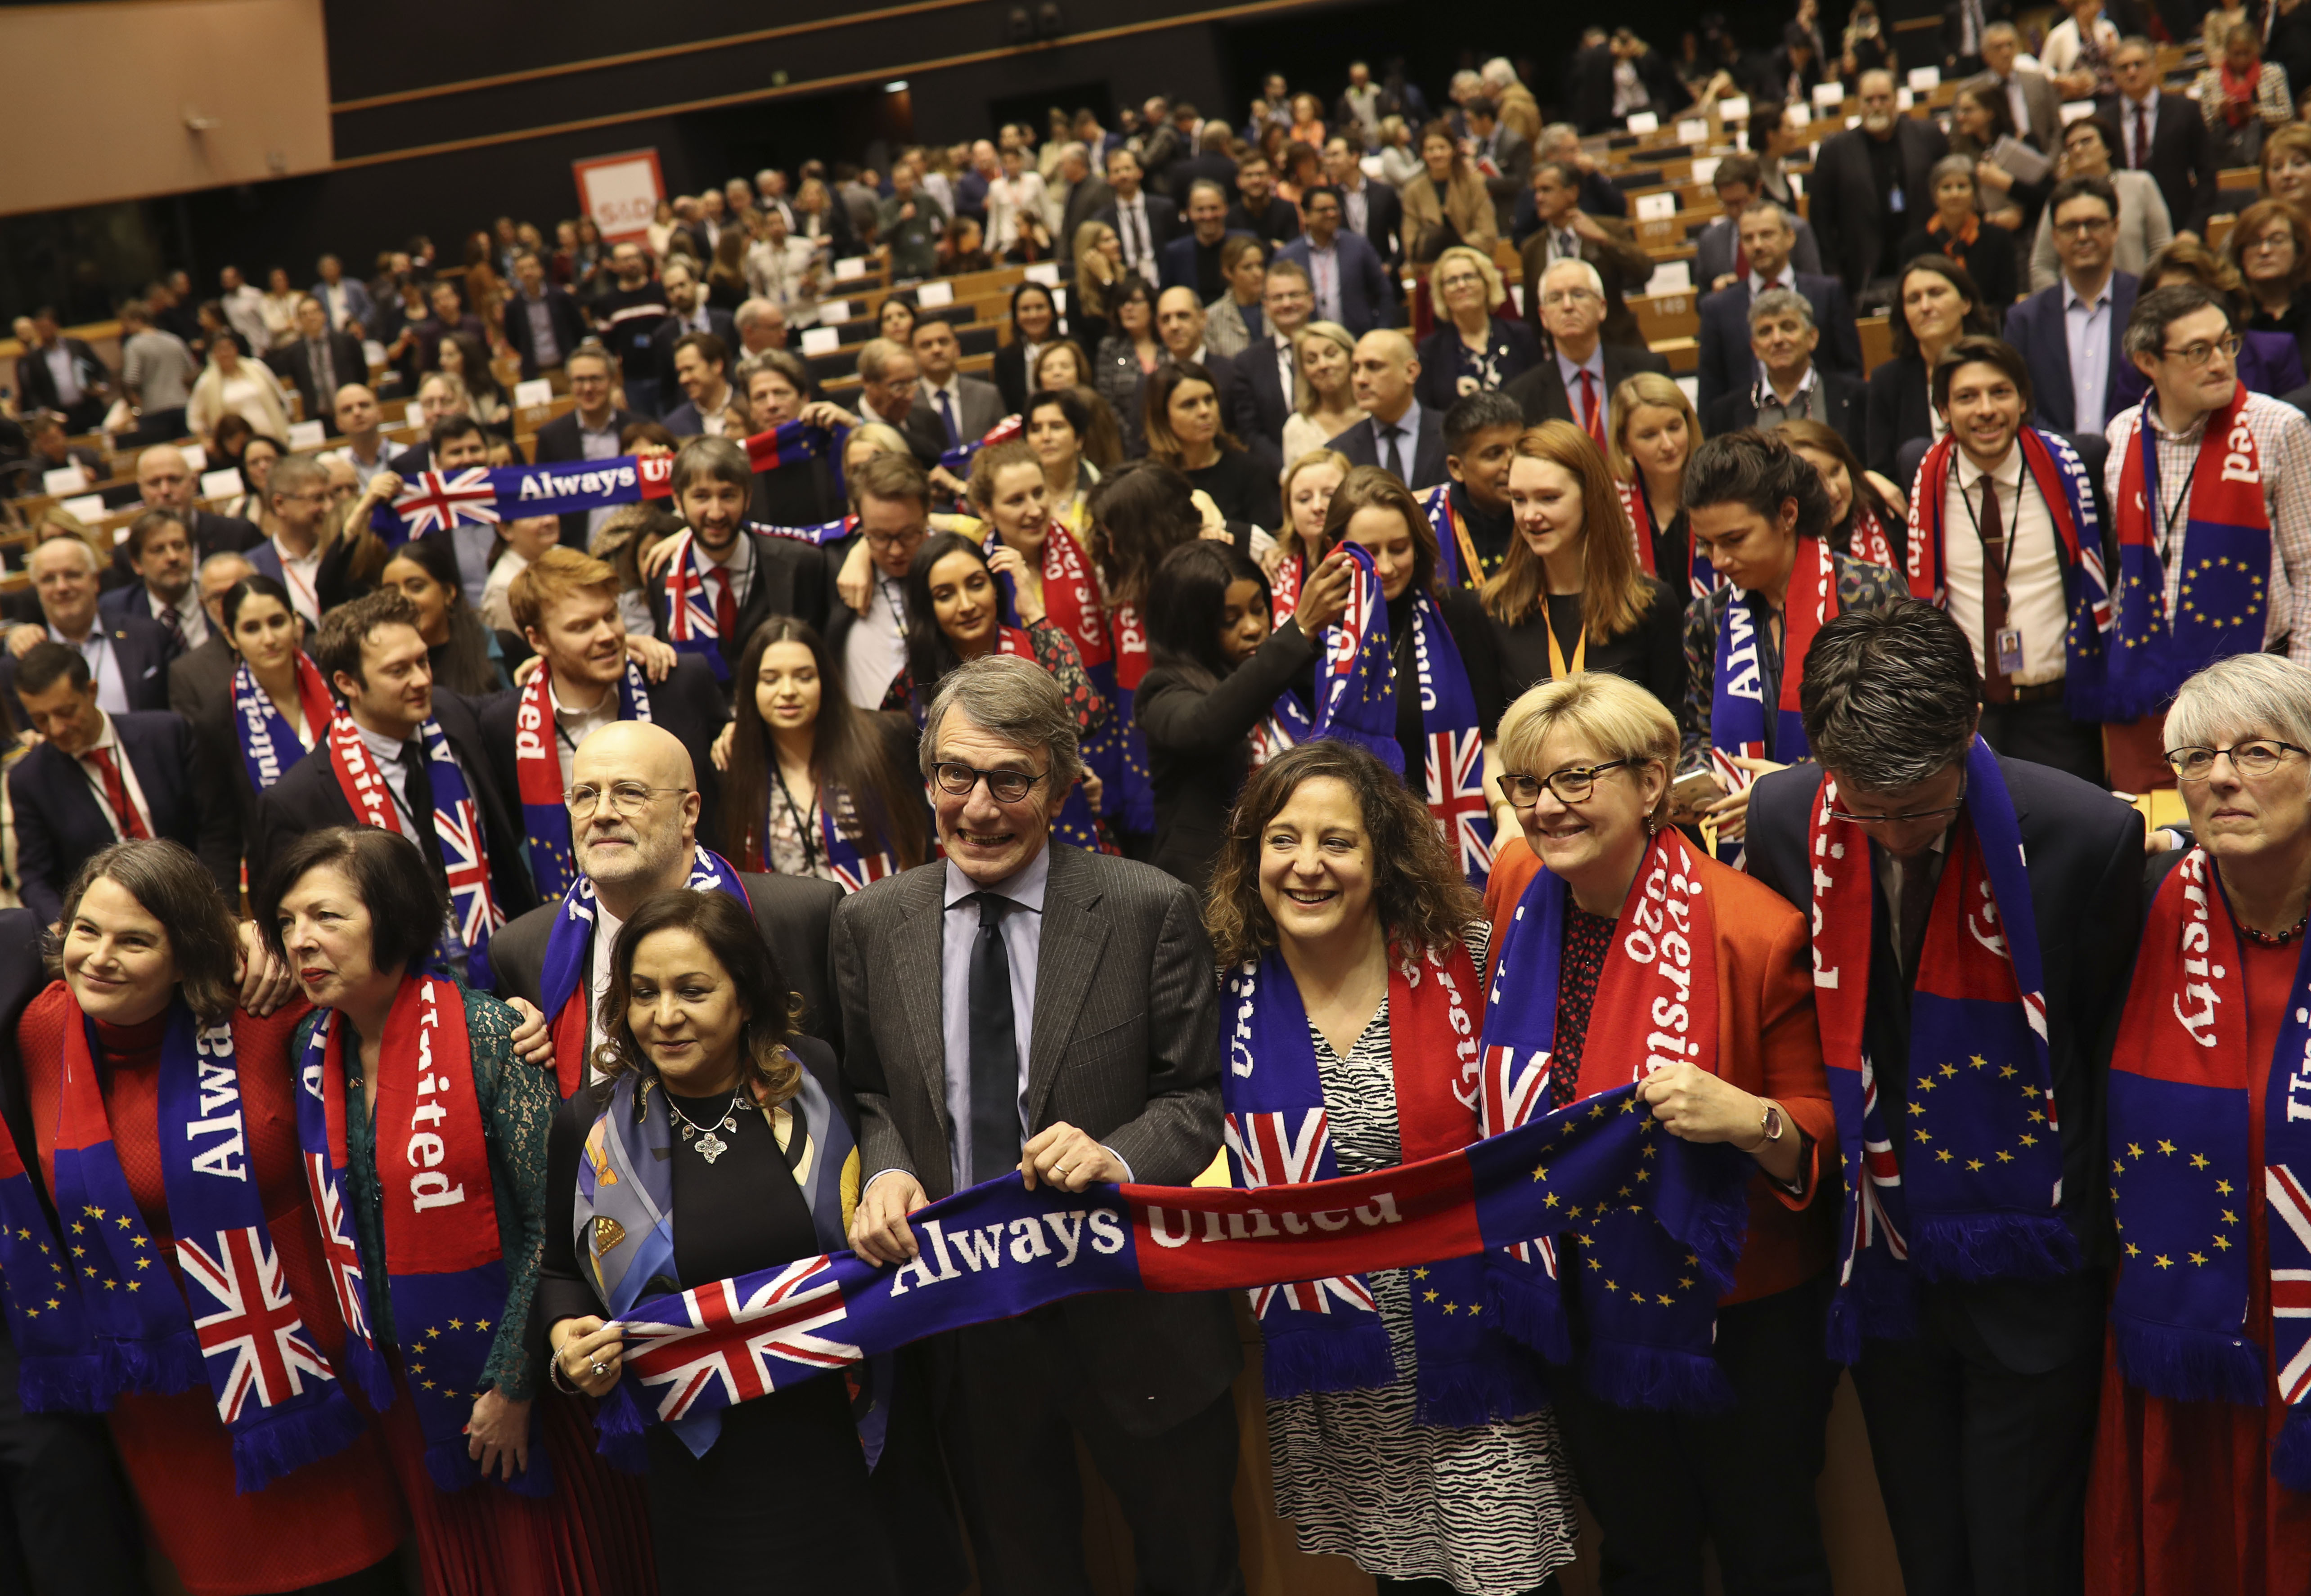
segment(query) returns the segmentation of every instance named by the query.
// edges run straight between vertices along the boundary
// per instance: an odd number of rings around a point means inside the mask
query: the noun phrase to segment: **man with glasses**
[[[253,569],[283,584],[309,631],[318,628],[323,608],[319,599],[320,525],[332,507],[327,472],[312,455],[297,454],[275,463],[266,486],[266,499],[276,529],[272,536],[247,552]]]
[[[642,418],[615,405],[615,373],[611,355],[599,343],[589,340],[569,351],[563,368],[573,403],[572,410],[542,426],[535,438],[534,459],[539,464],[610,459],[622,454],[620,440],[625,429]],[[591,534],[612,512],[608,508],[570,513],[561,516],[562,545],[580,549],[590,546]]]
[[[1522,406],[1530,425],[1551,420],[1567,421],[1587,431],[1601,450],[1611,433],[1610,398],[1623,380],[1642,370],[1669,375],[1668,360],[1641,343],[1614,343],[1602,336],[1607,308],[1603,285],[1594,267],[1583,260],[1565,260],[1550,265],[1536,286],[1540,322],[1553,352],[1502,389]]]
[[[1261,294],[1262,335],[1255,336],[1235,359],[1235,369],[1223,405],[1234,434],[1251,446],[1262,439],[1269,452],[1280,451],[1284,424],[1295,410],[1295,359],[1292,339],[1312,320],[1316,299],[1307,268],[1298,261],[1278,259],[1267,267]]]
[[[2020,351],[2029,369],[2037,424],[2055,432],[2099,437],[2112,416],[2137,403],[2146,387],[2142,374],[2124,354],[2123,334],[2138,297],[2139,279],[2114,268],[2119,199],[2109,178],[2080,176],[2059,182],[2049,199],[2050,230],[2062,269],[2061,281],[2010,308],[2005,314],[2005,339]]]
[[[1344,199],[1338,190],[1327,185],[1311,186],[1300,198],[1304,233],[1278,248],[1276,258],[1293,261],[1309,271],[1314,303],[1313,319],[1335,321],[1356,335],[1394,322],[1398,299],[1380,256],[1362,236],[1343,228]]]
[[[2198,284],[2160,288],[2138,299],[2123,334],[2125,354],[2151,386],[2150,395],[2108,423],[2106,474],[2122,561],[2112,580],[2115,614],[2108,692],[2119,714],[2144,717],[2110,729],[2111,780],[2126,791],[2167,785],[2158,715],[2185,676],[2222,656],[2284,646],[2297,663],[2311,663],[2311,426],[2292,405],[2246,389],[2235,374],[2239,341],[2227,300]],[[2155,442],[2147,463],[2140,435],[2148,427]]]
[[[828,570],[837,573],[859,540],[868,546],[873,585],[866,610],[855,613],[847,604],[834,603],[827,646],[843,660],[846,690],[854,706],[877,711],[906,659],[905,578],[914,555],[928,534],[930,490],[926,475],[911,458],[886,454],[870,457],[854,475],[860,528],[828,548]]]
[[[2139,928],[2145,834],[2133,810],[2095,785],[1977,745],[1983,693],[1971,641],[1942,610],[1913,600],[1826,621],[1806,658],[1801,707],[1814,763],[1759,778],[1748,812],[1747,869],[1811,918],[1817,1006],[1836,1097],[1844,1076],[1848,1175],[1867,1184],[1841,1224],[1857,1281],[1907,1295],[1913,1314],[1881,1317],[1868,1293],[1849,1289],[1838,1311],[1861,1329],[1848,1350],[1907,1591],[2024,1596],[2082,1588],[2084,1501],[2103,1361],[2106,1274],[2115,1259],[2101,1126],[2111,1034]],[[1984,848],[2019,842],[2019,868]]]
[[[1192,889],[1146,865],[1059,844],[1049,827],[1081,773],[1075,720],[1051,674],[1025,660],[988,655],[948,675],[929,711],[920,755],[945,859],[876,881],[834,911],[832,959],[846,1043],[844,1076],[859,1104],[861,1189],[850,1238],[862,1260],[896,1267],[908,1286],[937,1278],[936,1261],[907,1219],[925,1204],[981,1182],[1012,1178],[1078,1193],[1100,1182],[1186,1183],[1205,1167],[1221,1143],[1218,1015],[1209,947]],[[1231,1500],[1237,1439],[1229,1387],[1241,1363],[1230,1305],[1217,1295],[1085,1296],[929,1341],[945,1400],[938,1421],[984,1588],[1015,1592],[1086,1590],[1077,1441],[1082,1441],[1131,1522],[1139,1589],[1217,1596],[1243,1590]]]

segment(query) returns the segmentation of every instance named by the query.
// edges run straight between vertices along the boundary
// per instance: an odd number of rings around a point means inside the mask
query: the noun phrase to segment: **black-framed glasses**
[[[2180,781],[2202,782],[2211,778],[2218,758],[2228,756],[2235,771],[2243,777],[2254,778],[2268,776],[2278,768],[2288,752],[2307,753],[2300,746],[2274,739],[2254,739],[2225,748],[2184,747],[2167,750],[2164,759]]]
[[[968,796],[982,779],[986,782],[990,794],[997,802],[1008,803],[1023,801],[1033,788],[1050,774],[1048,770],[1036,773],[1006,770],[981,770],[959,762],[940,761],[932,767],[933,778],[942,793],[957,797]]]
[[[2179,349],[2161,348],[2160,355],[2180,360],[2188,368],[2195,369],[2206,367],[2219,352],[2226,360],[2235,359],[2242,347],[2242,339],[2235,333],[2218,340],[2195,342]]]
[[[1631,765],[1634,761],[1626,758],[1585,767],[1566,767],[1541,777],[1510,772],[1496,777],[1496,783],[1504,798],[1515,807],[1527,807],[1537,802],[1541,789],[1548,788],[1562,803],[1574,804],[1584,802],[1592,795],[1597,776],[1609,770]]]

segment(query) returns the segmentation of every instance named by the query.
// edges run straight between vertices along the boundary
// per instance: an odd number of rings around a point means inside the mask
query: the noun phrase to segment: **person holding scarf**
[[[417,1559],[426,1596],[649,1589],[649,1534],[637,1485],[604,1470],[576,1403],[545,1392],[528,1340],[543,1236],[547,1129],[555,1102],[553,1078],[514,1055],[512,1010],[427,968],[432,936],[448,906],[441,885],[407,837],[365,825],[324,828],[301,837],[275,861],[257,906],[264,935],[318,1011],[299,1022],[292,1063],[296,1132],[332,1279],[346,1317],[348,1375],[380,1413],[385,1444],[414,1526]]]
[[[807,364],[797,354],[785,349],[770,349],[739,360],[732,376],[733,386],[746,397],[749,431],[759,436],[798,421],[825,431],[840,456],[840,439],[855,420],[829,401],[811,399],[814,387]],[[840,472],[824,450],[814,448],[789,457],[782,451],[776,463],[754,473],[750,512],[760,524],[783,527],[813,527],[840,517],[846,509]]]
[[[1105,473],[1086,501],[1093,526],[1088,547],[1099,581],[1115,678],[1113,692],[1106,695],[1121,732],[1121,752],[1100,775],[1106,788],[1102,808],[1120,834],[1128,838],[1152,837],[1155,823],[1148,753],[1133,712],[1134,697],[1151,664],[1145,612],[1156,571],[1171,550],[1205,534],[1202,514],[1192,499],[1193,490],[1182,473],[1158,461],[1132,461]]]
[[[2136,944],[2145,836],[2141,817],[2106,790],[2054,769],[1997,755],[1980,736],[1982,692],[1970,639],[1941,608],[1910,599],[1827,621],[1813,643],[1801,690],[1805,731],[1819,765],[1766,775],[1752,791],[1746,868],[1810,919],[1817,1006],[1845,1177],[1828,1346],[1853,1371],[1906,1590],[2013,1596],[2080,1590],[2084,1496],[2102,1360],[2101,1315],[2113,1251],[2103,1127],[2113,1004]]]
[[[623,1379],[620,1314],[645,1298],[842,1249],[859,1171],[852,1108],[828,1046],[794,1030],[788,1011],[795,996],[741,902],[725,892],[672,891],[644,900],[615,937],[593,1080],[554,1114],[548,1149],[546,1244],[536,1307],[553,1380],[565,1391],[606,1398]],[[817,1379],[710,1414],[648,1428],[646,1482],[660,1596],[728,1592],[773,1576],[780,1585],[898,1596],[892,1531],[876,1504],[845,1380]]]
[[[1250,557],[1229,543],[1200,539],[1173,550],[1159,567],[1147,607],[1152,666],[1135,701],[1136,716],[1149,752],[1156,802],[1156,846],[1149,863],[1202,891],[1223,846],[1231,812],[1250,773],[1310,733],[1313,668],[1321,635],[1345,610],[1350,585],[1348,559],[1337,554],[1318,566],[1292,613],[1276,620],[1269,581]]]
[[[1573,1366],[1552,1375],[1557,1411],[1583,1495],[1603,1528],[1603,1588],[1699,1592],[1705,1540],[1713,1544],[1728,1589],[1827,1592],[1831,1585],[1814,1501],[1835,1373],[1819,1341],[1835,1251],[1831,1230],[1836,1125],[1821,1056],[1801,915],[1741,873],[1701,854],[1667,819],[1679,732],[1668,708],[1626,680],[1592,671],[1536,685],[1503,716],[1501,792],[1514,807],[1526,846],[1505,852],[1487,898],[1496,941],[1481,1043],[1488,1133],[1638,1080],[1637,1099],[1671,1137],[1728,1145],[1750,1158],[1746,1237],[1730,1279],[1710,1279],[1650,1221],[1602,1213],[1559,1242],[1553,1260]]]
[[[1398,777],[1364,747],[1323,736],[1286,751],[1252,774],[1221,846],[1205,909],[1233,1019],[1223,1090],[1232,1184],[1252,1189],[1362,1174],[1459,1149],[1485,1133],[1464,1083],[1473,1072],[1487,931],[1458,856]],[[1269,1432],[1278,1513],[1294,1522],[1302,1551],[1345,1555],[1374,1576],[1382,1596],[1445,1588],[1482,1596],[1554,1590],[1554,1572],[1574,1560],[1575,1496],[1536,1354],[1512,1339],[1497,1313],[1481,1320],[1496,1267],[1538,1273],[1540,1264],[1501,1254],[1258,1289],[1250,1296],[1264,1337]]]
[[[1819,473],[1781,438],[1752,430],[1711,439],[1696,449],[1685,474],[1684,497],[1696,543],[1724,585],[1689,603],[1684,629],[1687,682],[1682,769],[1709,769],[1726,796],[1702,805],[1696,818],[1714,822],[1720,838],[1741,838],[1751,785],[1757,776],[1810,758],[1798,698],[1809,650],[1818,629],[1835,616],[1889,603],[1907,591],[1897,573],[1829,546],[1832,506]]]
[[[103,1415],[155,1546],[195,1596],[299,1591],[310,1587],[381,1596],[401,1588],[393,1554],[407,1526],[366,1406],[347,1388],[346,1337],[298,1159],[288,1048],[302,1004],[262,1017],[235,1003],[242,982],[236,928],[205,870],[174,842],[132,839],[95,854],[68,886],[48,967],[58,977],[26,1010],[16,1029],[27,1141],[0,1132],[0,1272],[26,1410]]]
[[[2170,785],[2156,717],[2188,676],[2228,654],[2257,651],[2286,639],[2290,658],[2311,663],[2311,428],[2294,406],[2247,390],[2237,378],[2237,329],[2228,302],[2202,286],[2178,285],[2140,296],[2124,331],[2124,352],[2152,386],[2141,403],[2110,421],[2106,481],[2115,525],[2118,566],[2112,581],[2114,624],[2106,642],[2104,715],[2110,780],[2127,792]]]
[[[1722,584],[1704,551],[1695,542],[1682,495],[1683,473],[1704,433],[1691,403],[1673,380],[1659,373],[1640,372],[1624,380],[1612,396],[1610,411],[1614,424],[1609,438],[1609,464],[1635,542],[1639,566],[1675,587],[1674,572],[1687,573],[1687,599],[1700,598]]]
[[[2199,845],[2161,859],[2110,1068],[2107,1176],[2122,1242],[2088,1512],[2090,1592],[2167,1596],[2213,1588],[2255,1596],[2311,1589],[2311,1461],[2302,1410],[2305,1320],[2294,1310],[2311,1253],[2303,1237],[2302,1136],[2306,909],[2311,906],[2311,672],[2272,655],[2247,653],[2219,661],[2185,682],[2165,720],[2165,739]]]
[[[303,651],[304,628],[285,588],[272,577],[254,574],[234,584],[222,597],[220,634],[234,662],[228,697],[210,701],[196,732],[209,744],[215,768],[233,770],[243,858],[257,856],[258,800],[327,735],[336,706],[319,671]]]

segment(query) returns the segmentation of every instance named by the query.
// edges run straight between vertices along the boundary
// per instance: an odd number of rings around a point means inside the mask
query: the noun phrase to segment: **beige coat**
[[[1441,197],[1426,170],[1401,189],[1403,245],[1408,261],[1422,264],[1433,261],[1449,245],[1445,226],[1448,220],[1459,235],[1458,241],[1491,256],[1499,235],[1493,204],[1482,180],[1471,170],[1457,173]]]

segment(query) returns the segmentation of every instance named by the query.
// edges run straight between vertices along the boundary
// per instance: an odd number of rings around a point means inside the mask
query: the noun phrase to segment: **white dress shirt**
[[[1119,233],[1126,266],[1138,272],[1153,286],[1159,279],[1156,241],[1152,236],[1144,191],[1127,202],[1118,196],[1116,203]]]
[[[875,586],[868,610],[850,627],[845,638],[844,663],[848,694],[855,706],[871,711],[878,709],[905,659],[903,590],[901,584],[875,568]]]
[[[318,599],[318,575],[322,558],[318,549],[303,556],[293,555],[276,536],[270,541],[280,561],[293,608],[303,618],[308,629],[318,629],[322,612]],[[494,527],[479,528],[487,536],[494,540]]]
[[[1946,611],[1974,646],[1977,666],[1987,675],[1992,661],[1985,656],[1984,546],[1977,531],[1984,475],[1995,482],[2000,520],[2011,557],[2004,571],[2010,625],[2020,630],[2024,665],[2010,676],[2018,687],[2060,681],[2065,676],[2068,617],[2060,553],[2051,513],[2034,479],[2028,478],[2019,442],[1992,473],[1985,473],[1961,450],[1957,453],[1957,469],[1949,474],[1942,513],[1942,543]]]
[[[2136,135],[2138,117],[2145,119],[2143,129],[2151,143],[2155,141],[2160,91],[2155,82],[2148,94],[2140,103],[2122,94],[2117,106],[2123,146],[2123,167],[2132,169],[2147,169],[2148,149],[2138,151]]]

